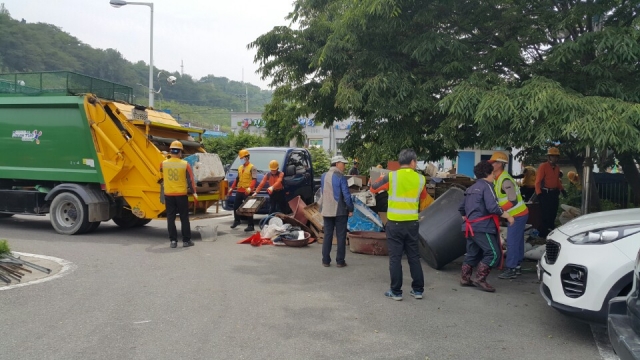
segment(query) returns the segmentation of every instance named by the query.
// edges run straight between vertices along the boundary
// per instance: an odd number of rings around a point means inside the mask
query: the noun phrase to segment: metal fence
[[[599,196],[601,200],[607,200],[613,202],[617,207],[622,209],[625,208],[633,207],[634,194],[631,188],[627,182],[623,174],[598,173],[594,173],[594,181],[598,191]]]
[[[87,93],[91,93],[105,99],[124,101],[130,103],[132,102],[133,89],[127,86],[72,72],[62,71],[44,72],[20,73],[0,74],[0,94],[13,95],[75,95]]]

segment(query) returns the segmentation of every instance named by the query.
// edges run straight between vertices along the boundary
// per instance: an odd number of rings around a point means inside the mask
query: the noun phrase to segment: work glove
[[[563,198],[567,198],[568,194],[567,194],[566,190],[562,189],[564,190],[561,190],[561,191]]]
[[[272,194],[273,190],[273,187],[272,186],[267,189],[268,194]]]
[[[247,188],[246,189],[245,193],[247,194],[251,194],[251,190],[253,190],[249,187]]]

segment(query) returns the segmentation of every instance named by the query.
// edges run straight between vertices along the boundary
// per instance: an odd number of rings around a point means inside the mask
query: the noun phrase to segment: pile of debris
[[[49,274],[52,273],[50,269],[40,266],[13,256],[9,254],[0,254],[0,280],[9,285],[13,281],[20,282],[25,273],[33,273],[29,268]]]

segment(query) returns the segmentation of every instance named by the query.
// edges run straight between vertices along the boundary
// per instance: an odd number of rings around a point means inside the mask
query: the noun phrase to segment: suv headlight
[[[569,237],[567,240],[572,243],[577,244],[606,244],[640,232],[640,223],[635,225],[630,225],[594,230],[582,233]]]

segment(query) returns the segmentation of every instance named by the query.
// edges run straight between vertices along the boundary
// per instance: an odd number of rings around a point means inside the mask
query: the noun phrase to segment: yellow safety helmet
[[[178,149],[182,151],[184,150],[183,144],[180,141],[176,140],[170,144],[170,149]]]
[[[239,154],[238,154],[240,158],[244,158],[245,157],[250,156],[250,154],[248,150],[244,149],[243,149],[239,151]]]
[[[498,162],[507,163],[509,162],[508,157],[505,153],[501,152],[498,151],[493,153],[489,161],[491,163]]]
[[[279,166],[279,163],[275,160],[271,160],[269,164],[269,169],[272,170],[278,170]]]
[[[549,148],[547,155],[550,156],[560,156],[560,152],[558,148],[556,147],[553,147]]]

